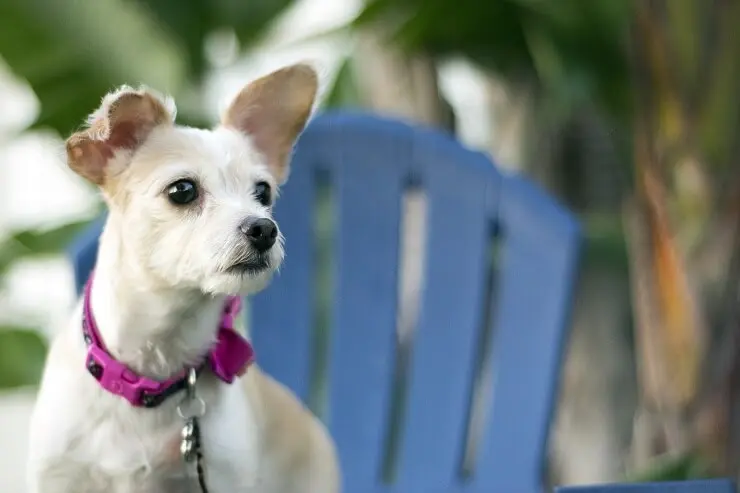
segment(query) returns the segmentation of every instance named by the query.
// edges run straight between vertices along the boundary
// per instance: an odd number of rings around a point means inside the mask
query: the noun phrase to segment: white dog
[[[287,179],[291,148],[311,113],[317,89],[317,74],[307,65],[299,64],[279,70],[246,86],[232,102],[220,125],[211,131],[174,125],[174,105],[146,90],[121,89],[106,96],[85,129],[67,139],[68,166],[101,189],[110,211],[101,239],[96,269],[68,327],[56,338],[50,350],[31,424],[29,480],[31,493],[177,493],[206,491],[210,493],[338,493],[339,473],[333,444],[322,425],[287,390],[249,363],[251,347],[231,327],[234,296],[262,290],[283,259],[282,238],[270,212],[279,185]]]

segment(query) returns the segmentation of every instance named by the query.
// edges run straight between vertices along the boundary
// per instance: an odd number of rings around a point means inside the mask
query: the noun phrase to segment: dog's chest
[[[77,454],[87,459],[99,478],[108,483],[109,490],[118,491],[117,485],[123,486],[130,482],[124,479],[129,477],[133,486],[141,487],[143,491],[148,491],[148,486],[155,486],[166,478],[184,476],[186,472],[185,465],[179,454],[180,432],[181,427],[175,419],[139,420],[126,418],[103,420],[90,431],[87,439],[81,438]]]
[[[134,433],[135,425],[127,431],[114,426],[102,427],[102,432],[92,445],[100,457],[108,455],[108,464],[102,461],[101,466],[111,474],[112,483],[122,485],[121,493],[140,492],[185,493],[202,491],[198,485],[195,463],[186,464],[180,455],[181,433],[184,422],[176,415],[173,419],[156,420],[160,423],[145,423]],[[230,493],[247,492],[256,479],[258,449],[257,428],[248,402],[238,385],[222,387],[217,399],[209,399],[205,415],[200,418],[202,458],[205,480],[210,493]],[[132,470],[131,483],[127,484],[124,477],[114,477],[118,472]],[[117,451],[105,450],[105,444],[121,443],[121,448]],[[114,487],[106,490],[118,491]]]
[[[47,440],[56,439],[60,454],[49,451],[57,446],[40,451],[47,475],[51,477],[62,475],[65,484],[74,483],[80,492],[131,493],[199,493],[195,464],[185,464],[180,454],[181,433],[184,422],[177,414],[176,405],[180,396],[173,396],[174,401],[152,410],[133,409],[116,397],[96,392],[96,403],[87,403],[88,415],[84,417],[76,413],[69,422],[63,423],[56,419],[55,432],[46,434]],[[231,493],[248,492],[256,480],[259,439],[258,430],[250,403],[239,384],[229,385],[221,384],[216,392],[204,392],[203,397],[206,404],[206,414],[200,419],[204,470],[209,493]]]

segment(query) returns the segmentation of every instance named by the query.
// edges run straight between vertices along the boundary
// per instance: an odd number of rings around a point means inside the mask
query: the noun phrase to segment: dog
[[[288,390],[250,363],[251,347],[230,325],[237,299],[263,289],[284,258],[283,239],[271,213],[279,187],[288,178],[290,154],[314,107],[318,84],[317,73],[306,63],[282,68],[247,85],[236,95],[216,128],[205,130],[176,125],[174,102],[150,90],[124,87],[105,96],[85,127],[66,141],[68,167],[100,189],[110,211],[101,237],[95,270],[68,326],[58,334],[51,345],[31,421],[28,468],[31,493],[250,493],[339,493],[339,467],[333,443],[325,428]],[[143,389],[171,379],[175,392],[149,395]],[[214,363],[219,350],[226,351],[225,366],[239,364],[220,375]]]

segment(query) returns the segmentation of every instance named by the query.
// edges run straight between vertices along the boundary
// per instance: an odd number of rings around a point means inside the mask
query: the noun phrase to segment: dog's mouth
[[[267,270],[271,267],[271,263],[269,257],[265,256],[259,256],[259,257],[243,261],[236,263],[228,268],[226,272],[244,275],[255,275],[263,272]]]

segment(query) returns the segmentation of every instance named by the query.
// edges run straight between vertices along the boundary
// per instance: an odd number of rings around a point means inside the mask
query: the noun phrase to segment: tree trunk
[[[440,94],[438,83],[436,65],[432,58],[422,54],[407,55],[384,42],[383,33],[376,28],[365,28],[359,34],[357,61],[358,82],[362,93],[366,99],[367,106],[377,112],[447,130],[454,130],[454,116],[450,107]]]

